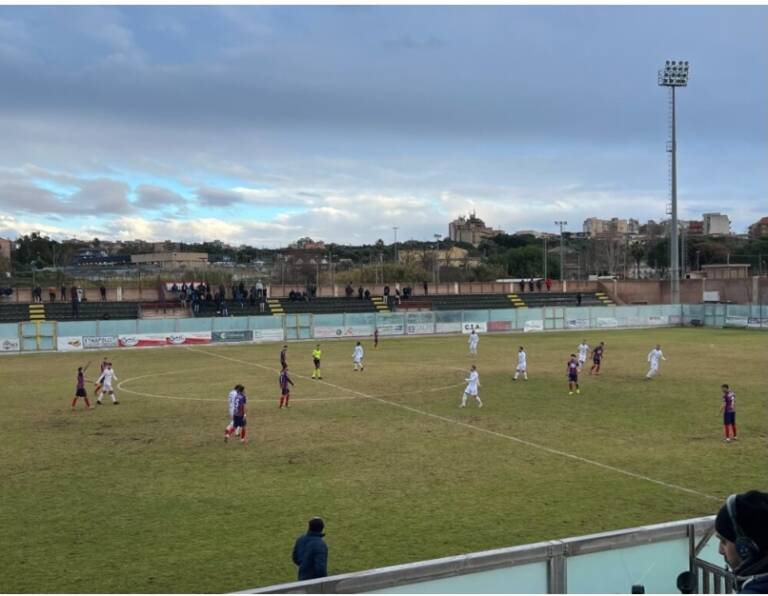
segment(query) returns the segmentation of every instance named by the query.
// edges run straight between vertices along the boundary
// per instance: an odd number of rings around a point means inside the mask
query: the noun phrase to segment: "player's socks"
[[[462,407],[462,408],[466,406],[466,403],[467,395],[463,393],[460,407]]]
[[[75,408],[77,402],[77,398],[74,398],[71,403],[71,407],[74,408]]]
[[[732,424],[731,426],[732,432],[732,436],[734,440],[737,438],[737,429],[735,424]]]
[[[478,407],[482,408],[483,407],[483,403],[480,399],[479,397],[476,397],[478,403]]]
[[[284,396],[281,396],[279,406],[279,408],[282,408],[284,404]]]
[[[289,407],[289,401],[290,397],[288,394],[285,398],[285,404],[286,408]]]
[[[524,380],[528,381],[526,380],[528,380],[527,372],[522,373],[524,374]]]

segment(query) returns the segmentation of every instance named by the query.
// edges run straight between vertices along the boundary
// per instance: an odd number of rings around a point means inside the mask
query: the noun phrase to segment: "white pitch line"
[[[666,488],[683,492],[705,498],[713,501],[722,502],[723,498],[711,495],[685,487],[656,479],[637,473],[560,450],[552,448],[523,439],[463,422],[406,405],[390,401],[331,383],[320,379],[320,382],[340,390],[349,392],[371,400],[467,428],[524,445],[532,448],[611,471],[640,480],[646,481]],[[186,350],[258,367],[272,371],[276,370],[261,364],[232,358],[211,352],[197,350],[187,347]],[[300,374],[295,376],[308,379]]]
[[[225,398],[200,398],[176,396],[172,396],[142,392],[130,389],[123,385],[141,379],[186,372],[199,371],[199,368],[192,369],[176,370],[158,373],[152,373],[126,379],[118,383],[117,389],[133,395],[163,399],[190,401],[199,401],[223,403],[227,401]],[[339,396],[337,397],[311,398],[292,398],[292,401],[298,401],[302,402],[311,401],[326,401],[353,400],[358,398],[353,396]],[[249,403],[260,402],[274,403],[276,399],[248,399]]]

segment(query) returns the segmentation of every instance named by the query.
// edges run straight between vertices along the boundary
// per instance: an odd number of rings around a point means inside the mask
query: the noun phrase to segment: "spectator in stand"
[[[60,290],[60,300],[64,303],[67,299],[67,293],[65,285],[61,285]]]
[[[400,305],[401,299],[401,295],[400,288],[398,287],[396,287],[395,292],[395,300],[397,305]]]
[[[383,289],[383,295],[387,304],[389,301],[390,289],[388,285],[385,285]]]
[[[218,293],[221,298],[224,299],[225,297],[225,288],[223,284],[220,284],[219,287]]]
[[[250,288],[249,293],[249,302],[250,306],[255,306],[257,299],[257,291],[255,285]]]
[[[428,294],[428,282],[424,280],[423,285],[424,295],[427,296]]]
[[[354,289],[353,289],[351,284],[349,282],[345,288],[345,295],[347,298],[351,298],[354,293]]]
[[[255,287],[256,289],[256,298],[259,299],[264,291],[264,287],[262,282],[261,279],[258,279]]]
[[[54,303],[56,299],[56,291],[54,287],[50,287],[48,292],[49,294],[49,302]]]
[[[79,318],[79,304],[77,288],[73,285],[70,290],[70,294],[72,307],[72,318]]]
[[[100,293],[102,302],[105,302],[107,299],[107,292],[106,287],[102,284],[100,287]],[[163,293],[163,299],[162,297],[161,302],[164,298],[164,294]]]
[[[174,282],[171,288],[171,292],[174,294],[178,294],[179,290],[178,285]]]
[[[181,292],[186,293],[187,293],[188,289],[188,288],[185,282],[183,282],[181,288]]]
[[[370,300],[370,292],[367,288],[364,292],[364,299],[366,300]]]
[[[520,283],[521,289],[521,293],[524,293],[525,291],[526,283],[524,279],[522,279]]]
[[[533,278],[530,278],[528,283],[529,291],[532,292],[534,291],[534,283]]]
[[[577,301],[577,306],[581,306],[582,300],[582,294],[579,292],[576,297]]]
[[[540,292],[542,291],[542,281],[540,277],[538,280],[537,278],[536,285],[537,291]]]
[[[358,289],[358,296],[360,300],[362,300],[364,296],[364,291],[361,285]]]
[[[76,290],[78,302],[82,303],[84,299],[84,290],[79,285]]]
[[[266,296],[263,292],[260,296],[259,301],[259,307],[260,313],[264,313],[265,312],[266,302]]]
[[[551,291],[552,281],[550,278],[547,278],[545,282],[547,292],[549,292]]]

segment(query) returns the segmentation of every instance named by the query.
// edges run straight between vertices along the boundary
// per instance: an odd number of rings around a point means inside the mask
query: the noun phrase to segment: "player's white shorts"
[[[518,365],[516,371],[519,372],[526,372],[527,370],[527,365]]]
[[[478,392],[478,390],[477,386],[473,385],[467,385],[467,386],[464,391],[464,393],[472,396],[477,396]]]
[[[582,356],[583,355],[579,355],[578,358],[578,363],[580,364],[584,364],[586,361],[586,355]]]
[[[102,391],[108,392],[113,390],[111,382],[107,382],[105,381],[102,386]]]

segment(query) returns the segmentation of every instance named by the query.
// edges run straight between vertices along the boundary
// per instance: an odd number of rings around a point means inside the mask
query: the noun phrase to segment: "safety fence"
[[[683,305],[649,305],[533,308],[393,313],[291,314],[273,316],[112,320],[60,322],[48,321],[0,324],[0,352],[63,351],[212,343],[257,342],[315,339],[370,337],[377,329],[380,336],[401,336],[470,333],[473,329],[478,333],[530,333],[558,330],[576,330],[626,328],[649,328],[661,326],[692,325],[711,327],[730,327],[768,330],[768,305],[687,304]]]

